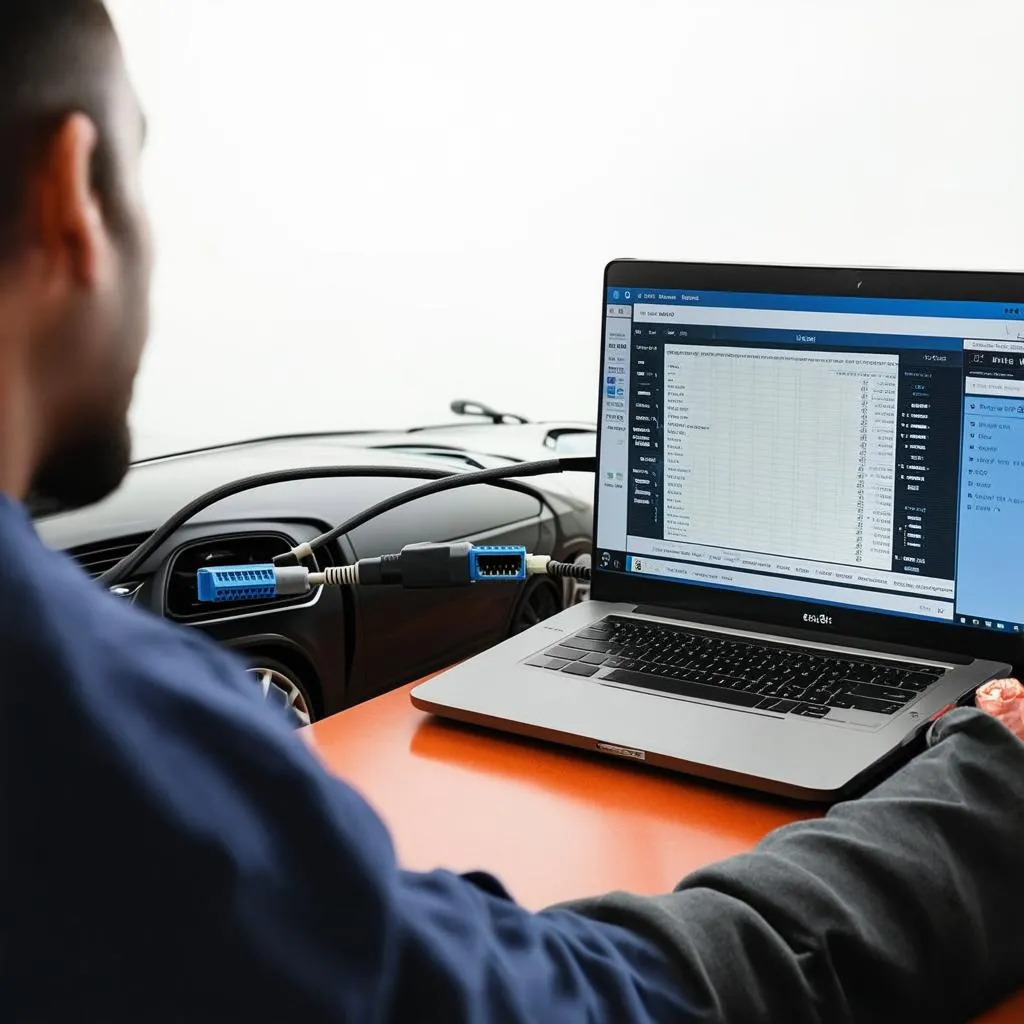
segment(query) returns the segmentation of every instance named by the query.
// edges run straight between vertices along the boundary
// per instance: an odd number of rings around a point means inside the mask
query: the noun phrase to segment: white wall
[[[110,0],[153,128],[147,160],[148,191],[161,244],[153,337],[134,408],[140,451],[282,430],[384,426],[443,420],[450,398],[475,397],[537,417],[593,418],[602,266],[613,256],[1024,268],[1024,81],[1020,74],[1024,4],[987,0],[665,0],[528,0],[502,5],[470,0]]]

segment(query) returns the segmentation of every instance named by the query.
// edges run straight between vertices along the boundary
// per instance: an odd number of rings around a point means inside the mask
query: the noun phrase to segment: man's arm
[[[668,959],[651,938],[573,914],[534,915],[518,907],[490,880],[470,881],[449,873],[416,874],[400,871],[386,828],[359,796],[325,771],[295,731],[262,702],[234,659],[199,635],[178,630],[68,580],[75,602],[53,608],[26,587],[24,623],[1,627],[10,661],[0,696],[3,830],[0,842],[4,905],[0,969],[5,1019],[20,1021],[126,1021],[374,1022],[415,1023],[624,1021],[639,1024],[686,1019],[685,994]],[[39,721],[37,693],[47,695],[48,718]]]
[[[864,798],[835,807],[826,818],[785,827],[768,837],[755,851],[701,871],[686,879],[674,894],[651,899],[619,894],[572,905],[577,912],[652,936],[672,955],[683,986],[699,1007],[692,1021],[822,1024],[966,1021],[1024,985],[1024,745],[1003,724],[975,710],[960,710],[940,719],[932,729],[931,749]]]

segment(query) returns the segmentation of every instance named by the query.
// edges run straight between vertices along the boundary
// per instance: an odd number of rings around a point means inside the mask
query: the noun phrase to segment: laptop
[[[934,715],[1024,661],[1024,591],[1019,575],[1024,559],[1024,275],[615,261],[606,268],[603,293],[592,597],[413,690],[414,706],[440,716],[799,799],[829,802],[857,794],[906,755]]]

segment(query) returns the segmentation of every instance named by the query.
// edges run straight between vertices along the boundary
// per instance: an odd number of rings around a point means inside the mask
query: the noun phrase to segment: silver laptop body
[[[1024,629],[1024,591],[1015,581],[1024,557],[1024,280],[1019,275],[682,264],[615,261],[605,271],[592,601],[581,603],[414,689],[413,704],[440,716],[801,799],[827,802],[861,791],[906,755],[935,714],[1018,665]]]

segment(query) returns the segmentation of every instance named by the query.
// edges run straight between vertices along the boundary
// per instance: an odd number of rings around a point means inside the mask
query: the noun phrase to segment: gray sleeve
[[[617,894],[569,905],[576,913],[630,927],[656,939],[672,957],[682,985],[700,1008],[694,1022],[817,1024],[900,1021],[959,1022],[971,1019],[1024,984],[1024,744],[994,718],[966,709],[949,713],[932,727],[928,750],[867,796],[833,808],[825,818],[791,825],[772,833],[754,851],[700,871],[683,881],[673,894],[651,898]]]

